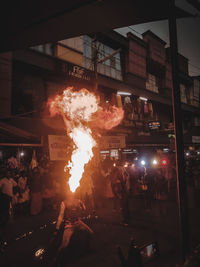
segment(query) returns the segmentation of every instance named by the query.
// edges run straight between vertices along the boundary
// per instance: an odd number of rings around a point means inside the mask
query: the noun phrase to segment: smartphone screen
[[[155,242],[151,243],[150,243],[146,245],[141,248],[140,247],[140,251],[142,258],[143,263],[145,263],[159,256],[158,244]]]

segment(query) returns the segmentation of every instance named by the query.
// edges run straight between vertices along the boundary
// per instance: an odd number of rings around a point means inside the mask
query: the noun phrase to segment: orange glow
[[[85,164],[87,164],[93,156],[92,148],[96,145],[95,141],[92,137],[92,133],[91,129],[86,126],[84,122],[90,122],[92,114],[96,112],[98,108],[98,104],[96,96],[85,89],[78,91],[74,91],[72,87],[70,87],[64,90],[62,95],[57,95],[54,99],[49,101],[50,113],[53,117],[56,113],[62,115],[68,134],[74,143],[74,149],[72,153],[71,159],[65,167],[65,171],[69,170],[70,175],[69,182],[70,191],[75,192],[80,183],[84,169]]]
[[[85,89],[81,89],[80,91],[75,91],[73,87],[69,87],[64,90],[62,95],[55,96],[55,98],[48,101],[49,108],[51,116],[55,116],[56,114],[61,115],[64,121],[66,128],[67,133],[69,137],[74,141],[73,150],[71,158],[68,162],[65,167],[65,171],[69,170],[70,177],[69,178],[69,186],[71,191],[74,193],[79,186],[84,170],[85,165],[92,159],[93,155],[92,149],[96,146],[96,143],[92,136],[92,131],[89,125],[96,127],[107,129],[111,129],[119,124],[123,118],[124,112],[122,108],[118,108],[114,106],[111,106],[106,110],[99,106],[98,102],[99,98],[94,94]]]
[[[98,127],[104,129],[109,130],[116,126],[120,124],[124,116],[124,112],[122,108],[121,107],[119,108],[115,106],[111,106],[107,109],[104,109],[100,107],[97,113],[97,117],[96,122]]]
[[[84,171],[84,167],[89,161],[93,156],[92,148],[96,145],[96,143],[94,139],[93,139],[91,135],[91,130],[88,128],[84,128],[80,127],[78,128],[74,128],[70,134],[70,136],[73,140],[77,148],[73,151],[71,159],[66,166],[66,167],[70,169],[70,176],[71,174],[69,181],[70,190],[75,193],[76,188],[80,185],[80,181],[83,173]]]

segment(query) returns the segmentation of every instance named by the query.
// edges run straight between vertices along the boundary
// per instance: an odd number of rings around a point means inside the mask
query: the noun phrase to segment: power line
[[[193,63],[187,63],[190,65],[194,67],[195,67],[195,68],[200,70],[200,67],[192,64]]]

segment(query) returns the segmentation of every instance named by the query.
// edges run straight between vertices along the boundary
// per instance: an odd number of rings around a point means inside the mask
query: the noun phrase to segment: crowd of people
[[[120,210],[122,211],[122,220],[127,224],[131,216],[130,205],[131,202],[136,210],[138,203],[141,204],[139,208],[149,210],[151,210],[155,199],[158,203],[162,203],[162,208],[156,210],[165,214],[164,200],[168,199],[175,200],[176,196],[176,173],[172,163],[169,168],[145,168],[141,166],[129,164],[124,167],[124,163],[107,158],[94,165],[87,165],[82,179],[80,182],[80,187],[76,190],[79,197],[85,204],[89,212],[97,210],[101,208],[110,206],[113,212]],[[67,175],[63,172],[64,167],[60,165],[59,166],[43,157],[38,163],[34,156],[28,164],[24,162],[20,162],[14,157],[10,157],[1,168],[0,179],[0,190],[1,212],[5,216],[1,216],[1,229],[5,226],[9,218],[13,218],[23,215],[36,215],[45,210],[52,209],[57,210],[59,204],[64,197],[67,179]]]
[[[1,165],[0,172],[0,238],[9,220],[14,220],[16,217],[29,215],[33,216],[39,214],[45,210],[57,209],[60,202],[61,197],[62,199],[63,188],[61,179],[56,179],[58,175],[54,165],[44,157],[38,162],[34,158],[29,162],[19,161],[16,157],[12,156],[10,158],[3,161]]]
[[[108,209],[112,212],[121,212],[122,226],[128,226],[135,214],[139,211],[151,212],[154,215],[160,217],[171,215],[172,209],[176,208],[177,196],[176,171],[174,154],[168,155],[168,164],[165,166],[153,166],[145,167],[135,162],[127,163],[108,158],[87,165],[79,185],[74,196],[70,191],[67,184],[67,174],[63,172],[65,163],[51,162],[47,157],[43,156],[37,161],[34,152],[30,162],[21,161],[13,156],[1,163],[0,171],[0,239],[9,220],[14,220],[19,216],[34,216],[46,211],[56,211],[58,215],[56,227],[57,232],[61,232],[62,228],[64,229],[61,237],[60,248],[59,252],[69,244],[69,240],[76,229],[85,231],[89,236],[94,232],[88,226],[81,221],[77,212],[74,217],[74,211],[86,211],[89,215],[93,211],[95,215],[99,210]],[[199,191],[200,189],[198,161],[193,159],[186,160],[186,167],[185,171],[188,191],[192,189],[196,190],[194,195],[197,206],[200,204],[199,197]],[[65,224],[63,228],[61,222],[65,217]]]
[[[110,201],[113,212],[121,209],[122,215],[122,222],[127,225],[131,218],[131,214],[138,209],[143,210],[150,211],[154,208],[155,213],[159,216],[167,214],[167,208],[166,202],[173,203],[176,199],[176,178],[175,163],[170,162],[170,167],[152,167],[146,168],[138,164],[125,164],[121,162],[111,160],[107,158],[102,162],[100,164],[93,173],[92,177],[94,196],[94,205],[97,209],[100,205],[104,205]]]
[[[89,213],[97,211],[98,209],[110,207],[112,212],[121,211],[122,223],[128,225],[132,217],[137,210],[153,211],[155,216],[165,216],[174,204],[176,200],[176,182],[175,159],[173,154],[173,157],[169,157],[167,166],[146,168],[138,164],[124,164],[124,162],[108,158],[97,163],[86,166],[84,174],[76,193],[87,208]],[[34,155],[29,163],[19,162],[14,156],[7,159],[1,167],[0,180],[0,203],[1,215],[0,224],[1,232],[6,225],[9,219],[24,215],[29,215],[33,216],[39,214],[45,210],[59,210],[60,204],[66,193],[67,176],[64,172],[64,165],[49,161],[47,157],[41,157],[40,161],[37,161]],[[191,162],[186,167],[186,174],[189,173],[189,181],[188,185],[197,185],[195,188],[199,190],[198,184],[195,178],[195,172],[191,170]]]

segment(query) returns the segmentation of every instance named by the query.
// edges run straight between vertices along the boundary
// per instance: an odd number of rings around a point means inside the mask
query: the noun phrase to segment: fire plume
[[[124,116],[124,112],[122,108],[119,108],[115,106],[111,106],[107,109],[104,109],[100,107],[97,113],[96,117],[96,121],[95,121],[98,127],[104,129],[109,130],[116,126],[120,124]]]
[[[92,150],[96,143],[92,136],[92,131],[89,125],[91,125],[96,128],[103,128],[108,130],[116,126],[120,123],[124,116],[124,112],[122,108],[118,108],[114,106],[110,106],[109,109],[104,109],[99,106],[98,99],[96,95],[92,93],[85,89],[81,89],[80,91],[75,91],[73,87],[69,87],[64,90],[62,95],[58,95],[53,99],[48,102],[50,113],[53,117],[57,114],[62,116],[65,124],[68,136],[72,139],[74,144],[72,153],[71,158],[68,162],[65,167],[65,171],[69,170],[70,177],[68,182],[71,191],[74,193],[79,186],[84,170],[85,165],[90,161],[93,156],[93,152]]]
[[[92,149],[96,144],[95,140],[92,137],[92,133],[91,129],[86,126],[86,122],[90,122],[92,114],[96,112],[98,108],[98,104],[95,95],[91,93],[85,89],[78,91],[74,91],[72,87],[70,87],[64,90],[62,95],[57,95],[54,99],[49,101],[50,111],[51,115],[59,114],[63,117],[68,135],[73,140],[74,144],[74,149],[72,153],[71,160],[65,165],[65,170],[69,169],[70,176],[69,181],[69,186],[71,191],[75,192],[78,186],[83,174],[84,170],[84,166],[89,162],[93,155]]]
[[[78,127],[80,128],[74,128],[70,134],[70,136],[73,140],[77,148],[73,151],[71,159],[66,167],[70,169],[69,174],[70,172],[70,176],[69,182],[70,189],[73,193],[80,184],[79,182],[81,179],[82,175],[84,171],[84,167],[89,161],[93,156],[92,148],[96,145],[96,143],[91,134],[91,130],[88,128]]]

